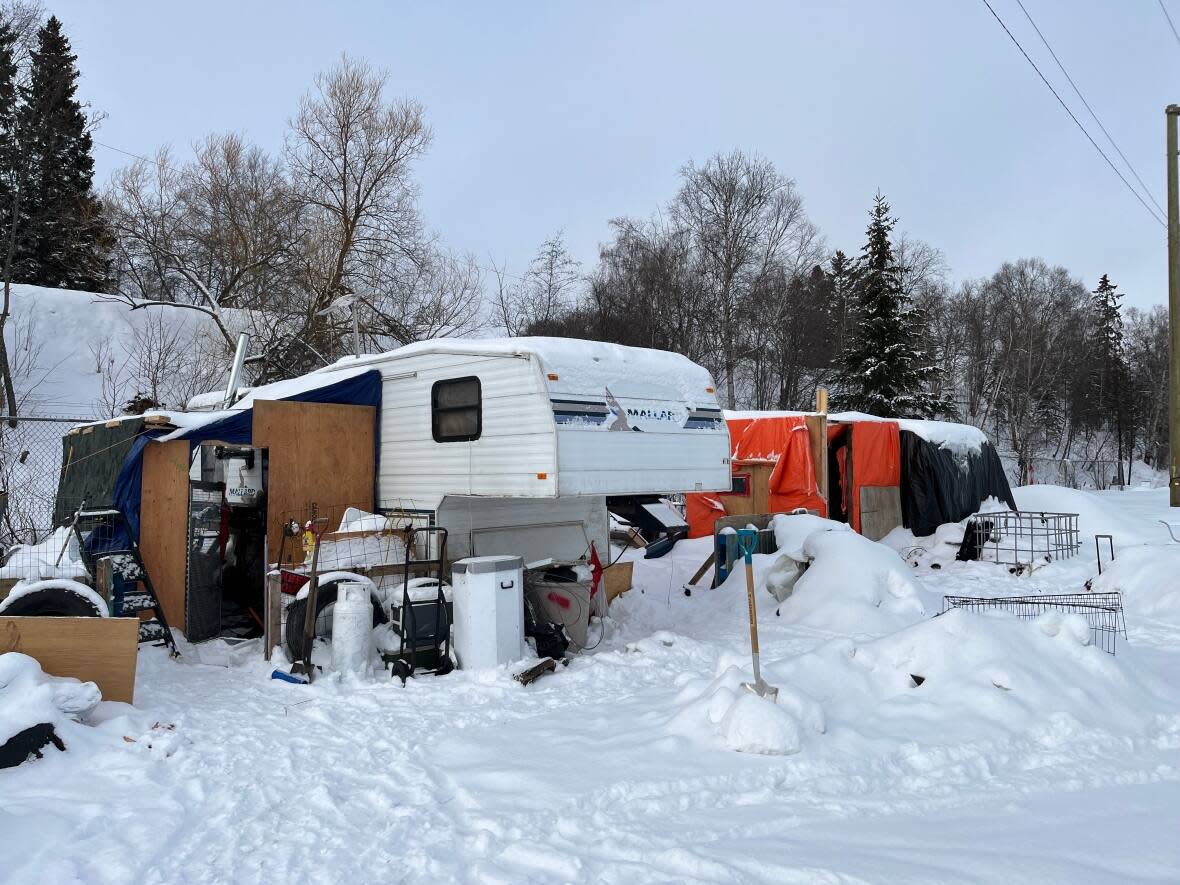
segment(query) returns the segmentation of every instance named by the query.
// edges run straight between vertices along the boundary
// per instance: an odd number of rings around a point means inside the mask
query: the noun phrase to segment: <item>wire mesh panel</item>
[[[973,515],[968,521],[958,558],[962,560],[979,560],[1023,566],[1038,563],[1045,563],[1075,556],[1080,551],[1080,535],[1078,527],[1078,514],[1028,511],[999,511]]]
[[[1049,594],[1031,596],[985,597],[945,596],[943,606],[943,614],[954,607],[979,612],[998,610],[1013,614],[1019,618],[1031,620],[1050,612],[1081,615],[1090,627],[1092,644],[1111,654],[1115,654],[1117,638],[1120,633],[1126,638],[1126,629],[1120,592],[1099,593]]]
[[[69,417],[24,417],[0,416],[0,545],[6,548],[14,544],[35,544],[45,539],[55,524],[55,500],[63,467],[63,436],[73,425],[94,419]],[[75,509],[80,502],[71,502],[70,510]]]

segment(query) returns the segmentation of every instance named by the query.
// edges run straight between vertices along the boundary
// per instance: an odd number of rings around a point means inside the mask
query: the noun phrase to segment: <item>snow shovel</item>
[[[318,560],[320,548],[320,539],[327,527],[329,521],[325,518],[319,518],[312,521],[310,528],[313,538],[312,554],[303,629],[303,659],[292,664],[289,674],[297,676],[306,676],[310,683],[313,677],[312,654],[317,613],[318,579]]]
[[[753,529],[742,529],[737,532],[739,546],[745,562],[746,582],[747,587],[753,674],[755,680],[751,683],[742,683],[742,687],[748,691],[773,702],[777,700],[778,688],[770,685],[763,680],[760,673],[760,663],[754,576],[752,564],[752,556],[758,545],[758,532]]]

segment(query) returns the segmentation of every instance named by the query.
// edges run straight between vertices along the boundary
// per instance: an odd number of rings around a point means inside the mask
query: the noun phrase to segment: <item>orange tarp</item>
[[[849,520],[851,526],[857,531],[861,531],[861,519],[860,488],[900,486],[900,441],[898,424],[892,421],[858,421],[851,424],[852,480]]]
[[[826,516],[827,509],[818,487],[818,477],[812,458],[805,416],[768,416],[763,418],[748,418],[732,419],[727,422],[730,433],[733,473],[740,473],[742,463],[769,462],[776,464],[768,480],[767,496],[769,512],[786,512],[798,508],[813,509]],[[689,537],[704,537],[712,534],[715,520],[726,514],[723,502],[727,496],[722,493],[693,493],[686,496],[686,515],[690,528]]]

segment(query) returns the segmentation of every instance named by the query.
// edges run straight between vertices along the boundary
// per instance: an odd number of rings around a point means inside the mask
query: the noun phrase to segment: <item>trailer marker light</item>
[[[706,393],[713,394],[716,390],[712,387],[706,387],[705,390]]]
[[[559,381],[559,375],[554,373],[547,374],[547,379],[550,381]]]
[[[537,472],[536,476],[538,480],[546,480],[548,476],[547,472]]]

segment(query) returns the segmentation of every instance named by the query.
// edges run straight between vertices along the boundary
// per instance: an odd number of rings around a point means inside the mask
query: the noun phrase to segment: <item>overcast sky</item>
[[[589,268],[614,216],[648,216],[674,196],[683,163],[736,147],[762,154],[798,183],[809,213],[833,248],[859,250],[871,197],[879,187],[889,198],[903,230],[944,250],[955,279],[988,275],[1006,260],[1035,255],[1065,266],[1091,288],[1107,272],[1136,306],[1166,301],[1166,237],[1061,109],[980,0],[737,3],[641,2],[550,3],[204,2],[188,3],[45,0],[62,20],[80,58],[83,97],[108,115],[96,138],[130,152],[149,153],[165,142],[182,151],[208,131],[239,130],[263,146],[277,150],[288,118],[314,75],[348,51],[389,70],[391,92],[422,101],[436,138],[418,173],[424,217],[451,247],[520,270],[546,235],[563,228],[574,255]],[[1165,205],[1164,106],[1180,100],[1180,48],[1155,0],[1023,0],[1088,101],[1161,203]],[[1013,0],[991,0],[995,9],[1114,160],[1118,162]],[[128,158],[98,146],[99,183]],[[1164,0],[1179,26],[1180,0]]]

